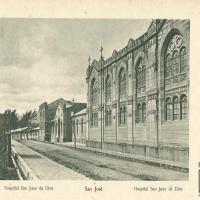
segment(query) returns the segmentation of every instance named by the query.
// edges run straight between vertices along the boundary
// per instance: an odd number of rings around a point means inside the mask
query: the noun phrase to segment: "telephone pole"
[[[103,65],[102,67],[103,57],[102,55],[103,49],[102,45],[100,50],[101,54],[100,60],[101,68],[101,149],[103,149],[103,141],[104,135],[103,137],[104,131],[104,111],[103,96],[104,80]]]
[[[6,115],[8,122],[7,137],[7,167],[11,167],[11,110],[8,110],[7,117]]]

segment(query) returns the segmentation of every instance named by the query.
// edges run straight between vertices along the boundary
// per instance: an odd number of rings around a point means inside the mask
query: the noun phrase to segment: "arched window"
[[[105,126],[111,126],[112,124],[112,113],[111,109],[106,109],[105,123]]]
[[[142,120],[142,109],[141,104],[138,104],[137,109],[137,121],[139,124]]]
[[[73,132],[75,135],[75,121],[73,119],[72,126]]]
[[[144,61],[142,58],[140,58],[137,63],[136,68],[136,73],[137,87],[137,91],[138,93],[141,92],[145,91],[146,85],[146,75]]]
[[[97,104],[97,86],[95,78],[94,77],[91,83],[91,102],[92,106]]]
[[[138,67],[137,70],[137,88],[140,89],[142,85],[142,71],[141,67]]]
[[[166,78],[170,78],[171,76],[171,72],[172,68],[171,64],[172,64],[170,55],[169,54],[166,56],[165,65],[166,65],[165,72],[165,76]]]
[[[180,35],[174,35],[170,41],[169,42],[167,49],[165,53],[165,79],[180,75],[182,73],[186,72],[186,49],[184,40],[182,36]],[[171,83],[173,83],[173,81],[168,80],[167,83],[167,85]]]
[[[187,48],[183,47],[180,52],[180,72],[182,73],[186,72],[186,49]]]
[[[107,76],[105,83],[105,94],[106,102],[110,101],[111,97],[111,81],[109,76]]]
[[[108,126],[108,110],[106,110],[105,117],[105,126]]]
[[[183,95],[181,98],[180,102],[181,112],[181,119],[187,119],[188,111],[187,99],[186,95]]]
[[[62,120],[60,123],[60,131],[62,134],[62,127],[63,129],[62,124]]]
[[[142,71],[142,82],[143,84],[142,85],[144,90],[146,86],[146,73],[145,66],[143,66]]]
[[[127,120],[127,111],[126,106],[121,106],[120,108],[120,112],[119,121],[120,125],[122,125],[126,124]]]
[[[77,119],[77,125],[76,123],[77,127],[77,135],[78,133],[78,125],[79,121]]]
[[[126,124],[127,120],[127,110],[125,105],[123,111],[124,112],[123,116],[124,114],[124,119],[123,123]]]
[[[112,112],[110,108],[109,113],[109,123],[108,123],[110,127],[112,124]]]
[[[168,121],[172,119],[172,107],[170,98],[167,98],[166,101],[166,120]]]
[[[83,117],[81,120],[81,133],[83,133]]]
[[[146,105],[147,104],[143,103],[142,108],[142,122],[146,122]]]
[[[126,92],[126,74],[123,68],[120,70],[119,77],[119,94],[121,98]]]
[[[180,73],[179,69],[180,67],[180,63],[179,56],[177,51],[175,51],[172,56],[172,76],[175,76],[179,74]]]
[[[178,120],[179,119],[180,109],[180,105],[178,101],[178,97],[175,96],[173,99],[173,120]]]
[[[124,115],[123,114],[123,107],[120,107],[119,119],[119,123],[122,124],[123,124]]]
[[[98,127],[98,113],[94,112],[96,113],[92,113],[91,116],[91,127]]]

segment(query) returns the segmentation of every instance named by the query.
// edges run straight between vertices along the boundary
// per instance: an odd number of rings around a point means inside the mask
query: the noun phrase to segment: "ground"
[[[140,163],[107,156],[99,154],[93,152],[76,150],[63,145],[43,143],[41,142],[29,140],[20,141],[30,148],[47,157],[66,167],[70,168],[77,172],[86,176],[94,180],[142,180],[163,181],[168,180],[172,181],[184,180],[188,180],[188,172],[179,171],[150,165],[144,163]]]

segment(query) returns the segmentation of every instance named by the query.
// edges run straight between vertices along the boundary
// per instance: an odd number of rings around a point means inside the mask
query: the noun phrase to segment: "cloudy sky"
[[[0,19],[0,113],[8,108],[15,109],[20,113],[24,112],[31,109],[37,109],[40,104],[45,101],[50,102],[61,97],[67,100],[73,100],[82,102],[86,101],[86,69],[88,65],[88,57],[99,60],[100,52],[100,46],[103,45],[103,55],[105,59],[111,56],[114,49],[119,50],[125,46],[130,38],[135,39],[145,32],[150,24],[151,20],[119,20],[113,19],[111,20],[87,19],[8,19]]]

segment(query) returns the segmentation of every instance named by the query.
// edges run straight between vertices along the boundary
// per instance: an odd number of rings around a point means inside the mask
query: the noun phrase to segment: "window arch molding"
[[[161,70],[160,68],[161,85],[164,86],[165,78],[164,70],[165,68],[165,59],[162,58],[165,58],[166,53],[169,43],[173,37],[173,36],[178,35],[182,36],[184,38],[188,38],[187,33],[187,31],[185,31],[185,28],[179,24],[173,24],[173,25],[170,30],[166,30],[163,36],[160,41],[160,44],[158,48],[158,52],[162,52],[160,54],[160,62]],[[189,40],[185,40],[185,44],[186,50],[189,49],[189,44],[190,46]]]
[[[158,48],[158,52],[160,52],[160,68],[159,72],[160,80],[161,80],[160,85],[163,89],[164,91],[163,93],[164,103],[161,109],[163,110],[161,117],[162,122],[167,121],[167,107],[166,109],[167,104],[166,102],[168,97],[164,95],[166,95],[166,91],[180,87],[176,83],[176,81],[181,80],[186,80],[187,82],[187,76],[181,74],[187,73],[188,58],[189,46],[189,40],[187,40],[188,37],[187,32],[183,26],[176,24],[175,24],[168,30],[166,30],[162,37],[160,41],[160,44]],[[171,75],[173,67],[169,67],[169,70],[166,70],[167,66],[166,65],[166,58],[169,53],[171,59],[172,55],[176,50],[178,52],[177,61],[179,67],[177,71],[173,71],[174,75]],[[176,104],[177,110],[176,109],[177,112],[179,108],[179,115],[176,115],[175,119],[174,119],[173,108],[173,97],[171,97],[171,105],[172,113],[171,120],[174,120],[178,117],[178,120],[181,120],[181,114],[180,95],[175,94],[178,98],[178,103]],[[170,47],[172,51],[168,51],[168,49],[169,45],[173,45]],[[182,53],[182,49],[186,49],[186,51]],[[171,44],[173,40],[174,40],[174,45]],[[176,75],[178,71],[179,69],[179,73]],[[181,38],[181,40],[178,39]],[[182,83],[185,84],[185,82]],[[178,77],[180,76],[181,78]],[[179,102],[179,107],[178,105]]]

